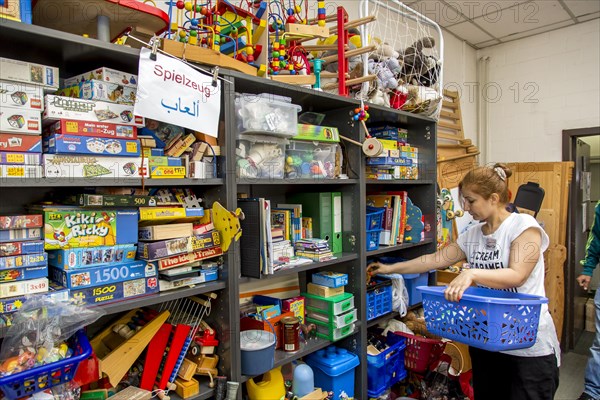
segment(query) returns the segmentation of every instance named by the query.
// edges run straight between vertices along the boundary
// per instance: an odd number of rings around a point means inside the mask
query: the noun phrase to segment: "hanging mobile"
[[[375,157],[380,155],[383,151],[383,144],[375,138],[371,137],[365,122],[369,117],[369,112],[368,114],[369,106],[364,104],[361,100],[361,107],[355,109],[351,112],[352,120],[360,122],[365,132],[366,138],[363,143],[350,139],[341,135],[339,137],[358,146],[361,146],[364,154],[369,157]]]

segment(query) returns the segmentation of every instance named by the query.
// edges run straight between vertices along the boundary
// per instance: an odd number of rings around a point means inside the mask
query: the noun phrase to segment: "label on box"
[[[0,300],[0,314],[4,314],[4,315],[15,312],[22,307],[23,304],[28,300],[28,296],[17,296]],[[58,288],[54,289],[51,284],[48,292],[45,296],[46,296],[57,301],[64,301],[68,300],[68,296],[69,292],[67,288]]]
[[[124,263],[134,261],[137,247],[133,244],[126,244],[124,245],[104,246],[84,248],[53,250],[48,251],[48,264],[65,270],[81,268],[86,268],[103,264],[116,263]]]
[[[65,119],[122,124],[144,127],[144,118],[133,115],[133,106],[99,101],[79,99],[52,95],[45,95],[45,108],[43,114],[44,120],[54,120]]]
[[[102,138],[131,139],[137,139],[137,127],[128,125],[109,123],[61,119],[47,127],[47,132],[53,134],[66,134],[82,136],[88,136]]]
[[[41,133],[41,118],[40,111],[27,109],[17,108],[4,106],[0,108],[0,131],[7,133],[16,133],[38,135]]]
[[[77,198],[76,202],[79,206],[86,207],[100,207],[104,206],[109,207],[127,207],[156,206],[159,199],[155,196],[125,195],[113,195],[91,194],[80,194]]]
[[[313,125],[305,124],[298,124],[297,134],[291,139],[298,140],[314,141],[325,142],[332,142],[336,143],[340,141],[338,128],[334,127],[330,127]]]
[[[43,91],[41,86],[18,82],[6,81],[0,80],[0,106],[4,107],[5,106],[31,109],[41,111],[43,110]]]
[[[75,154],[91,154],[109,156],[129,156],[136,157],[140,155],[140,148],[137,140],[127,140],[123,139],[86,137],[82,136],[54,134],[43,138],[43,147],[44,153]]]
[[[13,229],[30,228],[41,227],[43,224],[43,218],[41,214],[30,214],[26,215],[12,215],[0,216],[0,230]]]
[[[156,277],[157,273],[156,267],[143,261],[137,261],[132,263],[120,264],[111,264],[77,270],[64,270],[54,267],[50,267],[50,276],[52,280],[70,289],[77,289],[85,287],[89,287],[121,282],[129,280],[141,278]]]
[[[320,285],[335,288],[349,284],[348,283],[348,274],[326,271],[315,273],[312,274],[312,282],[318,285]]]
[[[157,267],[159,271],[184,265],[194,262],[218,256],[223,254],[220,246],[202,250],[191,253],[174,256],[150,262]]]
[[[59,82],[59,72],[58,68],[49,66],[4,58],[0,58],[0,79],[4,80],[28,83],[43,86],[50,89],[58,90]]]
[[[92,71],[87,72],[68,78],[64,80],[64,86],[71,86],[90,80],[97,80],[131,86],[137,86],[138,79],[137,75],[132,74],[105,67],[101,67]]]
[[[182,166],[150,166],[150,173],[152,178],[185,178],[186,174],[186,167]]]
[[[171,281],[163,280],[159,280],[159,287],[161,292],[179,288],[203,283],[211,281],[214,281],[218,279],[218,272],[215,268],[214,270],[210,270],[202,271],[200,275]]]
[[[25,229],[18,229],[4,230],[0,230],[0,242],[8,242],[20,240],[38,240],[42,238],[42,232],[40,228],[27,228]]]
[[[204,234],[187,237],[166,240],[148,243],[142,242],[138,242],[138,258],[148,260],[155,260],[179,254],[188,253],[217,246],[220,246],[220,238],[218,230]],[[140,228],[140,236],[143,235],[143,228]]]
[[[149,168],[147,167],[147,160],[142,167],[142,158],[124,157],[61,155],[55,155],[43,154],[44,174],[46,178],[89,178],[93,177],[104,178],[132,178],[149,177]]]
[[[41,154],[37,153],[27,153],[5,152],[0,152],[0,164],[9,165],[35,165],[39,166],[41,163]]]
[[[41,144],[41,137],[36,135],[11,134],[9,133],[0,133],[0,152],[10,151],[13,152],[20,152],[41,153],[42,149]]]
[[[45,227],[45,250],[102,246],[109,246],[117,244],[128,244],[137,242],[137,211],[106,210],[108,211],[97,210],[92,211],[77,209],[69,210],[45,209],[44,213]]]
[[[99,286],[79,289],[70,289],[70,296],[77,305],[94,305],[111,303],[116,301],[152,294],[158,292],[158,277],[151,277],[149,278],[141,278]]]
[[[42,253],[11,256],[4,257],[0,257],[0,269],[20,268],[27,267],[32,267],[43,266],[47,265],[48,261],[48,257],[47,253],[43,252]]]

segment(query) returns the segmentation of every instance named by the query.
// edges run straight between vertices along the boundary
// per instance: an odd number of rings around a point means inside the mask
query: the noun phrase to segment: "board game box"
[[[26,109],[31,109],[41,111],[43,110],[43,91],[41,86],[19,82],[0,80],[0,106],[3,107],[5,106]]]
[[[102,246],[96,247],[68,249],[52,250],[48,251],[48,264],[52,266],[66,270],[75,269],[86,268],[104,264],[132,262],[135,258],[136,250],[136,244],[123,244],[125,245]]]
[[[55,121],[60,119],[64,119],[122,124],[144,127],[144,118],[133,115],[134,106],[92,100],[88,100],[52,95],[45,95],[45,108],[43,114],[44,121]]]
[[[87,154],[107,156],[136,157],[140,156],[140,147],[137,140],[131,140],[111,138],[103,138],[69,135],[54,134],[44,137],[43,142],[43,147],[44,153],[57,154]]]
[[[44,133],[55,134],[65,134],[96,137],[103,138],[130,139],[137,139],[137,127],[129,125],[110,123],[86,121],[81,121],[65,119],[60,119],[44,129]]]
[[[70,289],[76,289],[103,285],[121,282],[129,280],[141,278],[156,277],[157,273],[156,267],[143,261],[137,261],[129,263],[122,263],[103,265],[84,269],[72,270],[65,270],[54,267],[50,267],[50,278],[59,284]]]
[[[49,178],[100,178],[113,179],[149,177],[149,170],[146,159],[142,165],[142,158],[138,157],[119,157],[72,155],[61,155],[43,154],[44,177]]]
[[[0,151],[3,152],[5,151],[18,152],[41,153],[42,150],[41,145],[41,137],[36,135],[29,135],[5,133],[0,133]]]

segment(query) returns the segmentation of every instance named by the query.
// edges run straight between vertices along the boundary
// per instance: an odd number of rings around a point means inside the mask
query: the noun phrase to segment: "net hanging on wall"
[[[375,15],[376,21],[361,28],[361,42],[377,45],[375,50],[362,56],[363,76],[376,75],[377,79],[363,84],[353,92],[354,96],[373,103],[427,116],[438,119],[442,103],[442,89],[443,39],[440,27],[433,21],[396,0],[361,0],[360,17]]]

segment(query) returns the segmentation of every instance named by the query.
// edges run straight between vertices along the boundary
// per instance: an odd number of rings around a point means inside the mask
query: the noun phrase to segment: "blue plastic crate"
[[[0,378],[0,390],[7,399],[15,399],[31,395],[37,392],[71,381],[74,377],[80,363],[88,358],[92,354],[92,349],[84,331],[80,329],[70,340],[70,348],[74,349],[74,353],[71,357],[45,365],[37,367]]]
[[[366,223],[366,230],[368,231],[377,230],[381,230],[383,227],[383,217],[385,212],[385,208],[367,206]]]
[[[404,281],[409,297],[409,302],[408,306],[412,306],[422,302],[422,296],[421,292],[417,290],[417,287],[422,286],[427,286],[428,282],[429,273],[425,272],[420,274],[403,274]]]
[[[544,297],[498,290],[474,287],[467,288],[460,302],[450,302],[445,299],[444,294],[445,287],[433,287],[421,286],[417,288],[423,295],[423,305],[427,328],[431,333],[475,347],[491,351],[503,351],[526,348],[533,346],[536,340],[541,308],[542,304],[548,303],[548,299]]]
[[[407,374],[404,363],[405,338],[397,335],[388,331],[386,342],[389,347],[376,356],[367,355],[367,368],[368,396],[371,398],[376,398],[380,396],[389,388],[396,383],[405,378]]]
[[[377,230],[368,231],[366,232],[367,244],[367,251],[377,250],[379,247],[380,234],[382,230],[381,229],[377,229]]]
[[[376,284],[367,288],[367,320],[371,320],[392,311],[392,281],[389,279],[375,279]]]

